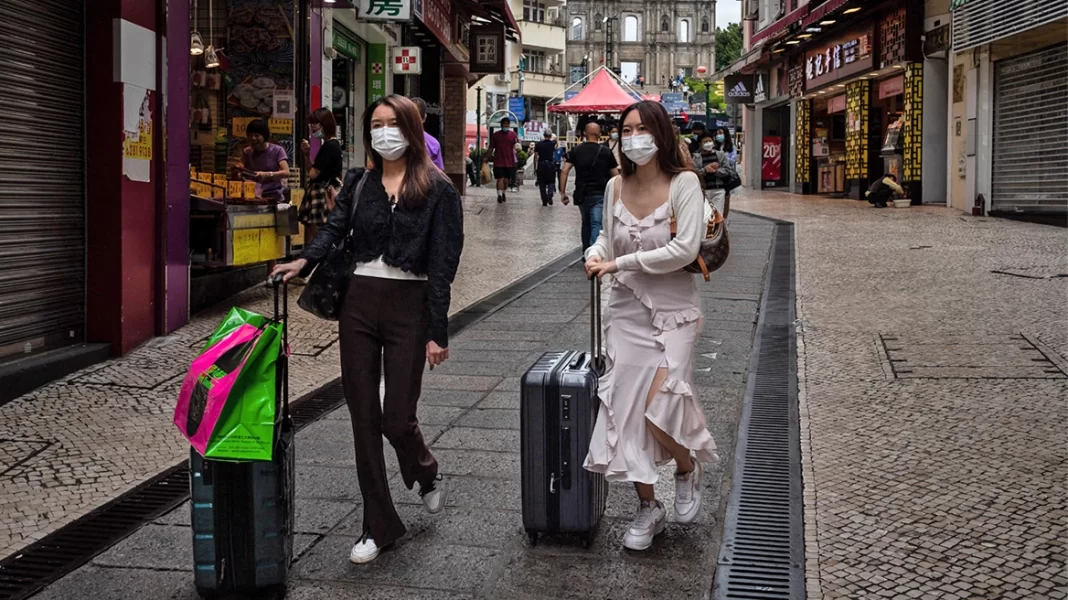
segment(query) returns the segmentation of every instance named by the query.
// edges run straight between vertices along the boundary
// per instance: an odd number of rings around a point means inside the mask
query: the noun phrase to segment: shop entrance
[[[846,163],[846,98],[845,93],[827,98],[821,97],[812,100],[812,164],[815,170],[816,192],[820,194],[843,195],[846,191],[845,167]]]
[[[31,353],[84,341],[85,321],[85,254],[84,79],[82,66],[84,18],[83,3],[42,3],[31,0],[7,0],[4,13],[7,47],[21,50],[0,52],[0,70],[6,82],[0,88],[0,130],[4,139],[0,154],[0,182],[4,182],[0,200],[0,259],[5,266],[0,274],[0,360],[11,355]],[[42,137],[41,126],[63,141],[53,144]]]
[[[363,58],[367,47],[349,30],[335,21],[333,25],[333,45],[338,54],[331,62],[332,75],[331,106],[338,128],[343,150],[343,165],[345,170],[362,166],[365,160],[362,141],[362,125],[361,121],[366,102],[364,93],[366,77]]]
[[[788,188],[791,156],[790,145],[791,136],[790,109],[789,103],[771,108],[764,108],[763,113],[763,131],[761,153],[761,189],[769,189]]]

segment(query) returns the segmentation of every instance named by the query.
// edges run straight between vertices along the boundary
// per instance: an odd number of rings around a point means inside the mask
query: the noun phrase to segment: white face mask
[[[623,138],[623,153],[631,160],[639,165],[643,165],[647,163],[654,157],[657,152],[657,148],[652,134],[636,134],[631,136]]]
[[[713,142],[706,142],[702,144],[702,149],[707,152],[712,152],[715,148],[715,146]]]
[[[396,160],[403,156],[408,146],[408,142],[398,127],[383,127],[371,130],[372,148],[382,156],[386,160]]]

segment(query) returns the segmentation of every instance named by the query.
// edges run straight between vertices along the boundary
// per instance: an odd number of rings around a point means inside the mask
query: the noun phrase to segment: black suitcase
[[[600,354],[600,284],[595,278],[591,282],[591,352],[567,351],[545,353],[523,376],[521,388],[521,446],[523,523],[532,546],[536,544],[540,533],[581,533],[583,545],[589,547],[605,509],[608,487],[603,475],[587,471],[582,466],[588,450],[599,407],[597,394],[598,378],[604,366]]]
[[[276,395],[281,402],[272,460],[233,462],[205,459],[194,449],[190,455],[191,489],[191,518],[193,539],[194,581],[198,593],[203,599],[235,594],[258,599],[284,596],[293,547],[295,471],[294,464],[294,427],[289,415],[287,352],[282,352],[276,367]],[[288,303],[284,284],[276,279],[274,283],[274,318],[283,322],[283,348],[288,350]],[[280,294],[282,298],[282,311],[278,312]]]

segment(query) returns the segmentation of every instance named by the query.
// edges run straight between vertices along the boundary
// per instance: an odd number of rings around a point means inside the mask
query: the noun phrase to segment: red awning
[[[549,112],[582,113],[619,112],[637,101],[616,82],[607,71],[601,68],[577,95],[559,104],[553,105],[548,108]]]
[[[763,29],[753,34],[750,40],[750,47],[765,39],[780,32],[790,25],[806,16],[809,10],[808,4],[792,11]]]
[[[802,27],[805,27],[824,18],[828,14],[836,10],[849,0],[828,0],[828,1],[812,10],[808,16],[802,21]]]

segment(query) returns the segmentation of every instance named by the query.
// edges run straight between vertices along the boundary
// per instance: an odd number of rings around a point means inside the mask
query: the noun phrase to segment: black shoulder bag
[[[338,320],[351,274],[350,269],[350,261],[352,249],[352,239],[356,212],[362,192],[370,171],[366,169],[355,189],[349,220],[349,229],[346,235],[329,249],[326,255],[315,268],[298,300],[298,305],[308,312],[322,319],[334,321]]]

